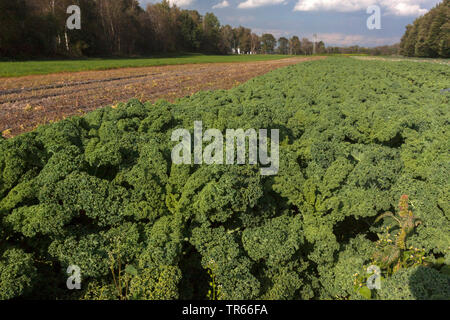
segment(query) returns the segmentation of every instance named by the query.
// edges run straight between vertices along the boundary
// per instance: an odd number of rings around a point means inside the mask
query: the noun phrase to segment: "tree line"
[[[401,54],[407,56],[434,57],[450,57],[450,0],[446,0],[408,26],[400,44],[370,48],[356,46],[344,47],[326,47],[323,41],[315,43],[306,38],[301,39],[297,36],[276,38],[270,33],[258,35],[249,28],[243,26],[235,27],[223,25],[213,13],[202,15],[196,10],[185,10],[171,4],[166,0],[142,8],[137,0],[0,0],[0,57],[13,58],[57,57],[140,56],[184,52],[226,54],[234,53],[253,54],[272,54],[309,55],[314,53],[321,54],[349,54],[392,55]],[[66,25],[68,7],[75,4],[81,8],[81,30],[69,30]]]
[[[400,53],[405,56],[418,57],[437,57],[446,58],[450,57],[450,0],[445,0],[424,15],[415,20],[413,24],[406,27],[406,31],[401,40],[400,47]]]
[[[315,44],[306,38],[301,39],[297,36],[276,38],[271,34],[256,35],[250,28],[241,26],[233,28],[229,25],[221,25],[217,17],[212,12],[201,15],[198,11],[181,9],[175,5],[171,6],[167,0],[153,4],[148,4],[144,10],[136,0],[0,0],[0,56],[17,58],[66,56],[70,57],[91,56],[128,56],[178,52],[191,52],[224,54],[235,53],[254,54],[258,53],[269,54],[275,53],[284,54],[313,54],[315,49],[317,53],[326,53],[325,45],[322,41]],[[65,24],[68,17],[67,8],[72,5],[78,5],[81,10],[81,30],[69,30]]]
[[[397,44],[372,47],[362,47],[357,45],[344,47],[326,47],[326,53],[333,54],[361,54],[377,56],[399,55],[400,45],[399,43],[395,43]]]

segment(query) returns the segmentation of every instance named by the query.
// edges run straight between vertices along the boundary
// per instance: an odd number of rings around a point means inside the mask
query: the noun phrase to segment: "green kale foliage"
[[[430,299],[435,300],[447,300],[450,296],[450,275],[441,273],[434,269],[421,266],[420,266],[409,269],[403,269],[396,273],[384,283],[384,285],[379,292],[381,299],[388,300],[411,300],[415,299],[426,300]]]
[[[409,195],[413,212],[422,222],[407,238],[405,246],[423,249],[428,256],[450,264],[450,208],[449,203],[450,170],[449,95],[440,90],[450,87],[448,66],[406,62],[390,63],[339,58],[331,58],[323,61],[309,62],[276,70],[228,91],[201,92],[172,104],[164,101],[153,104],[134,100],[48,125],[11,139],[0,139],[0,299],[23,298],[62,299],[85,298],[116,299],[123,294],[114,291],[114,275],[128,269],[127,295],[136,299],[205,299],[211,274],[222,299],[359,299],[353,288],[353,277],[373,256],[378,232],[389,223],[389,218],[375,223],[377,216],[387,211],[395,212],[401,194]],[[257,165],[174,165],[171,160],[171,133],[178,128],[193,130],[194,121],[203,121],[203,128],[230,129],[280,129],[280,168],[277,176],[261,176]],[[379,295],[383,298],[407,299],[450,298],[444,273],[431,269],[406,269],[386,281],[386,287]],[[82,290],[68,290],[66,270],[72,264],[81,268]]]

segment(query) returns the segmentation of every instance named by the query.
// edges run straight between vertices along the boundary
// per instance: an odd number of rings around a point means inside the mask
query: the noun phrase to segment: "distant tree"
[[[275,38],[272,34],[263,34],[261,37],[261,44],[262,52],[266,54],[270,54],[274,52],[275,48],[277,42]]]
[[[416,42],[415,43],[415,56],[422,57],[430,57],[435,55],[432,50],[430,42],[430,37],[429,33],[431,26],[433,15],[431,11],[430,14],[423,16],[418,26]]]
[[[299,38],[297,37],[299,36],[293,36],[289,41],[289,51],[291,55],[297,55],[301,54],[301,43]]]
[[[234,42],[234,37],[233,28],[229,25],[225,25],[220,28],[220,36],[219,49],[221,53],[226,54],[231,53],[233,48]]]
[[[22,46],[23,48],[23,40],[24,32],[23,21],[26,20],[27,14],[27,9],[25,1],[21,0],[0,0],[0,55],[16,55]]]
[[[155,34],[155,39],[154,43],[155,47],[155,51],[162,52],[167,52],[176,51],[177,47],[177,43],[176,20],[174,22],[174,16],[173,12],[174,10],[170,7],[170,3],[166,0],[165,0],[160,3],[152,4],[147,5],[147,14],[150,16]]]
[[[261,39],[257,34],[253,33],[251,35],[251,53],[254,54],[259,53],[261,50]]]
[[[198,13],[186,10],[182,10],[178,17],[177,16],[178,28],[179,42],[178,42],[183,50],[194,52],[200,48],[201,42],[202,31],[199,27],[199,21],[194,17],[197,17]]]
[[[38,0],[34,1],[28,0],[0,0],[0,56],[18,57],[37,56],[53,56],[56,52],[56,42],[57,26],[55,16],[51,11],[47,1]]]
[[[408,25],[406,28],[406,32],[403,36],[401,40],[400,47],[401,45],[401,54],[407,56],[414,56],[415,54],[415,50],[418,30],[418,23],[416,22],[412,25]]]
[[[319,41],[321,42],[318,42],[317,46],[317,50],[316,48],[318,54],[322,54],[326,52],[326,50],[325,43],[323,41]]]
[[[438,53],[440,57],[446,57],[446,58],[450,57],[450,19],[448,19],[446,23],[441,27],[441,35],[438,40]]]
[[[212,13],[206,13],[203,19],[203,38],[202,47],[205,52],[211,52],[211,53],[219,51],[220,31],[220,23],[217,17]]]
[[[450,0],[445,0],[430,10],[427,14],[415,20],[413,24],[406,27],[406,31],[401,40],[400,45],[400,53],[406,56],[429,57],[442,57],[446,58],[450,56]]]
[[[397,44],[374,47],[369,48],[357,46],[343,47],[328,47],[324,49],[324,53],[337,54],[358,54],[381,55],[399,55],[399,49],[400,45],[398,42]]]
[[[239,27],[235,29],[236,47],[235,46],[236,51],[239,47],[241,53],[247,53],[251,51],[251,44],[252,46],[251,39],[252,41],[251,34],[251,29],[243,27],[244,26],[239,26]]]
[[[252,35],[251,29],[247,28],[244,28],[243,31],[241,41],[240,41],[242,49],[245,53],[249,53],[251,50],[251,33]]]
[[[283,54],[288,54],[289,52],[289,41],[288,39],[284,37],[280,37],[278,40],[278,53]]]
[[[301,50],[303,54],[310,55],[313,53],[313,44],[309,39],[305,38],[304,37],[301,41]]]

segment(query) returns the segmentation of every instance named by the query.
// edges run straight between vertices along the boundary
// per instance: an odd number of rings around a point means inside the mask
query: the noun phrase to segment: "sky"
[[[442,0],[168,0],[181,8],[194,9],[201,13],[212,12],[218,17],[222,25],[229,24],[234,27],[241,25],[250,28],[257,34],[271,33],[278,38],[282,36],[289,37],[296,35],[301,38],[305,37],[313,39],[313,34],[317,34],[317,41],[323,40],[327,46],[346,46],[357,45],[369,47],[394,44],[400,41],[406,26],[438,4]],[[368,30],[367,21],[374,11],[367,13],[367,8],[375,4],[381,9],[380,14],[381,29]],[[160,2],[155,0],[139,0],[143,8],[148,3]]]

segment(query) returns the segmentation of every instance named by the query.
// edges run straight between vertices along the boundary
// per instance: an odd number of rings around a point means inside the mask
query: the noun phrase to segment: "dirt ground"
[[[172,101],[202,90],[229,89],[254,77],[261,75],[278,68],[302,62],[326,58],[320,57],[300,58],[296,57],[282,60],[236,63],[195,64],[137,68],[130,68],[102,71],[95,71],[28,76],[13,78],[4,78],[0,80],[0,131],[4,137],[9,138],[37,127],[38,125],[55,121],[71,116],[84,114],[95,109],[125,101],[135,97],[143,101],[154,101],[161,99]]]

